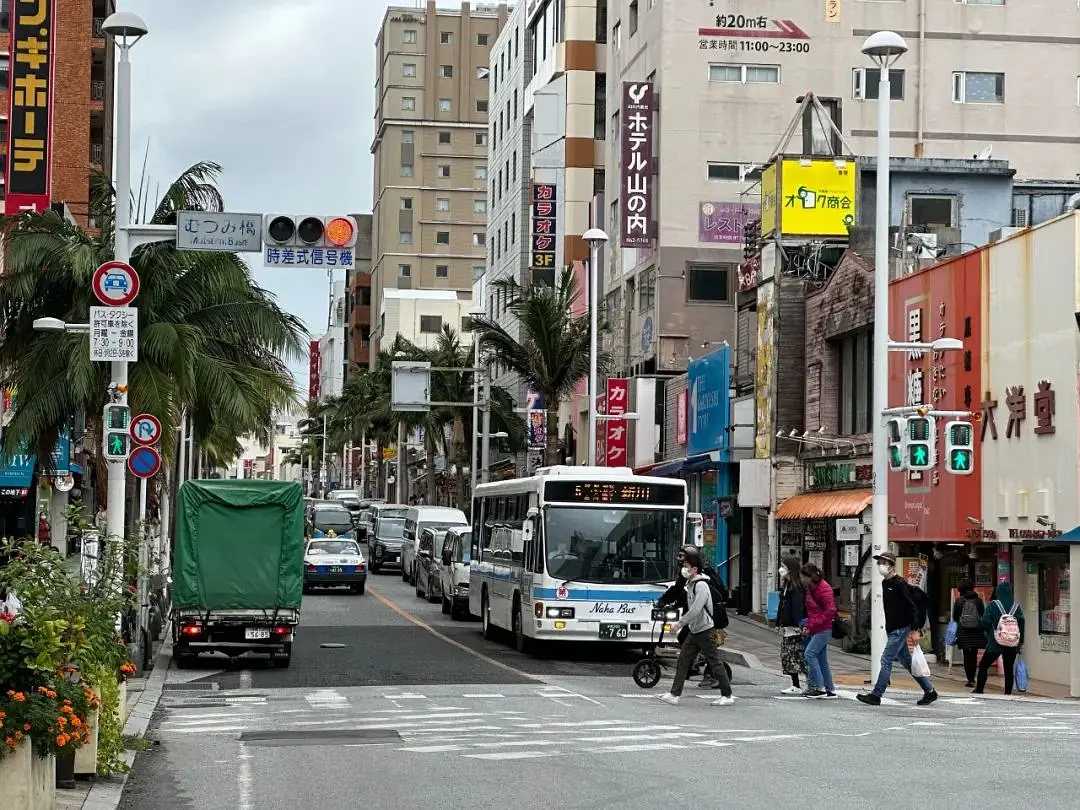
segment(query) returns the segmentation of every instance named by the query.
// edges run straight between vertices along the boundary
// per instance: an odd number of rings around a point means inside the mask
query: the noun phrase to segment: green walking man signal
[[[936,429],[934,417],[918,415],[907,418],[906,460],[908,469],[914,471],[923,471],[931,469],[934,465],[935,457]]]
[[[974,439],[974,431],[972,423],[965,421],[951,421],[946,424],[946,470],[950,473],[960,475],[969,475],[973,473]]]

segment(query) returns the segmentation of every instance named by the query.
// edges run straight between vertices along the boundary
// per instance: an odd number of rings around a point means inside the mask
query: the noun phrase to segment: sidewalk
[[[775,630],[757,621],[729,612],[730,621],[725,652],[729,659],[745,659],[737,662],[753,668],[766,670],[778,675],[782,675],[777,634]],[[830,646],[829,661],[835,684],[858,689],[869,689],[870,656],[844,652],[837,646]],[[957,662],[952,668],[944,664],[931,663],[932,676],[939,693],[968,696],[972,690],[964,685],[966,681],[961,662]],[[1044,681],[1031,680],[1025,696],[1061,699],[1068,699],[1070,695],[1067,686]],[[897,689],[921,691],[904,668],[894,666],[891,686]],[[986,688],[987,695],[1004,695],[1003,679],[993,667]]]

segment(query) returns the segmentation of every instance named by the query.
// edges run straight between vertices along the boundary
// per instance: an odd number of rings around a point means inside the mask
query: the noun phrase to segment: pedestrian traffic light
[[[337,215],[327,216],[313,215],[267,214],[264,218],[264,241],[269,246],[327,247],[334,248],[352,248],[356,244],[358,229],[357,221],[350,215]]]
[[[969,475],[973,473],[973,454],[974,432],[972,423],[967,421],[951,421],[946,424],[946,451],[945,462],[946,470],[950,473],[960,475]]]
[[[905,456],[907,469],[914,471],[930,470],[934,465],[936,444],[936,427],[934,417],[930,416],[917,415],[907,418],[907,435],[905,445]]]
[[[127,459],[129,443],[130,410],[128,406],[120,404],[111,404],[105,406],[103,414],[103,435],[102,440],[106,461],[123,461]]]
[[[890,417],[886,422],[886,427],[888,442],[888,453],[889,469],[894,472],[903,470],[905,465],[904,444],[907,428],[907,419],[903,417]]]

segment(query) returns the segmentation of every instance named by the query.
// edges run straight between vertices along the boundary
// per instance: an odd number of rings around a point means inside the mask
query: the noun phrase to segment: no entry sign
[[[92,287],[95,297],[103,304],[110,306],[127,306],[137,297],[140,285],[139,277],[131,265],[121,261],[113,260],[105,262],[98,267],[93,276]]]

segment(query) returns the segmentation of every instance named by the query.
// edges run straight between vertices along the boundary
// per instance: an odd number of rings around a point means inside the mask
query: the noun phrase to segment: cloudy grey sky
[[[374,39],[387,5],[386,0],[118,0],[117,7],[138,13],[151,31],[133,50],[133,175],[141,169],[143,152],[149,143],[148,173],[152,183],[166,184],[188,166],[202,159],[222,164],[221,186],[229,211],[316,213],[369,212],[372,204],[372,162],[369,150],[373,135]],[[264,270],[258,255],[249,253],[258,283],[274,292],[283,306],[304,319],[314,336],[324,331],[328,296],[324,271]],[[303,378],[306,361],[293,364]],[[393,5],[414,5],[408,0]]]

